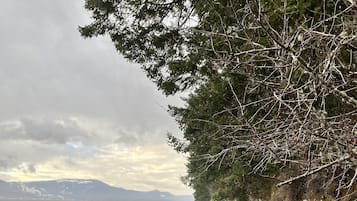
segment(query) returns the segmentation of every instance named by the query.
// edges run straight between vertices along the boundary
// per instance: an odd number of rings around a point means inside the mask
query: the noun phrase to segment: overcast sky
[[[181,104],[178,97],[165,98],[146,77],[139,66],[127,62],[117,53],[109,40],[105,38],[82,39],[78,31],[78,26],[90,23],[89,13],[85,11],[83,0],[2,0],[0,8],[0,113],[0,179],[8,181],[22,181],[70,178],[97,179],[119,187],[140,190],[150,190],[157,189],[178,194],[188,194],[193,192],[181,183],[180,177],[185,175],[185,159],[172,150],[166,143],[166,132],[180,133],[173,119],[166,112],[166,104]]]

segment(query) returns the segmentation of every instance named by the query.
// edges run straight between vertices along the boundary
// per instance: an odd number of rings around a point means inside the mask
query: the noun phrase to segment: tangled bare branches
[[[86,0],[86,8],[92,11],[94,22],[80,29],[82,35],[86,37],[109,34],[118,51],[131,61],[141,63],[149,78],[153,80],[161,90],[167,94],[173,94],[191,88],[197,89],[187,100],[187,107],[177,108],[173,113],[183,129],[185,138],[188,142],[186,146],[172,137],[171,141],[177,150],[190,154],[188,166],[188,178],[193,180],[194,188],[207,190],[207,184],[230,174],[235,162],[243,162],[255,173],[261,173],[273,166],[281,168],[294,169],[292,178],[281,178],[280,186],[320,172],[324,177],[325,185],[334,184],[337,196],[349,189],[356,190],[357,144],[357,5],[356,0],[225,0],[135,0]],[[227,172],[221,171],[212,176],[208,173],[211,167],[224,167]],[[204,182],[197,176],[201,165],[208,179]]]
[[[265,5],[258,0],[255,4],[246,4],[241,10],[232,10],[235,20],[235,26],[227,26],[222,22],[220,29],[210,31],[194,29],[193,32],[208,37],[211,48],[206,50],[215,54],[212,59],[205,62],[213,64],[219,73],[226,72],[242,75],[247,78],[248,83],[244,90],[243,96],[239,96],[236,88],[226,79],[234,96],[235,106],[227,109],[220,113],[229,114],[236,120],[234,124],[227,125],[217,124],[218,129],[225,133],[224,137],[234,142],[232,146],[224,149],[214,155],[207,155],[203,157],[209,161],[208,165],[222,160],[228,153],[242,148],[246,154],[258,161],[253,168],[255,172],[264,171],[269,164],[279,164],[283,166],[294,166],[298,169],[296,177],[286,179],[277,185],[283,185],[304,177],[323,171],[329,178],[329,182],[337,183],[337,192],[350,188],[357,182],[357,47],[357,9],[356,4],[345,3],[345,9],[337,9],[341,2],[336,1],[335,10],[332,15],[323,10],[316,14],[318,18],[306,18],[303,23],[298,23],[294,18],[295,14],[288,11],[286,0],[282,13],[281,26],[272,25],[272,21],[264,13]],[[221,37],[220,44],[216,39]],[[231,8],[235,7],[231,0]],[[217,12],[218,17],[222,16]]]

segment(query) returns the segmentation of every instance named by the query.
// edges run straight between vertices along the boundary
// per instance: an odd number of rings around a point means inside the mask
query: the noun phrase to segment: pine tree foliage
[[[252,197],[268,197],[271,189],[265,189],[258,185],[263,181],[268,184],[281,186],[290,184],[317,174],[321,176],[321,189],[333,189],[329,195],[336,197],[342,197],[348,193],[348,199],[357,198],[357,7],[357,1],[274,0],[86,0],[86,8],[92,12],[93,22],[79,29],[84,38],[100,35],[109,35],[118,51],[130,61],[140,63],[148,75],[165,94],[172,94],[189,89],[193,92],[186,100],[187,105],[182,108],[172,107],[170,111],[176,118],[184,134],[184,143],[170,135],[169,140],[176,150],[189,155],[188,174],[184,180],[195,189],[195,197],[197,201],[215,200],[246,200]],[[292,172],[284,177],[283,172]],[[269,179],[274,177],[280,180]]]

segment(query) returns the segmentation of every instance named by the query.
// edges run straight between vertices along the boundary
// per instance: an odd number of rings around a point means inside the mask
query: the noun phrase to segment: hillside
[[[8,182],[0,181],[0,200],[5,201],[10,200],[14,201],[21,200],[36,200],[55,201],[59,200],[78,201],[152,201],[191,201],[194,199],[190,196],[178,196],[165,192],[156,191],[143,192],[114,187],[97,180],[88,180],[66,179],[64,180],[43,181],[37,182]]]

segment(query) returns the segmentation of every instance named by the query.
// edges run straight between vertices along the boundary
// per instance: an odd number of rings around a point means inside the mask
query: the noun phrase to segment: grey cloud
[[[4,169],[10,169],[16,167],[22,163],[25,162],[29,163],[34,164],[46,161],[59,156],[66,154],[66,149],[62,144],[62,146],[55,144],[46,144],[36,141],[20,140],[2,139],[0,142],[0,166]]]
[[[7,162],[8,164],[7,160],[0,160],[0,171],[2,169],[6,169],[8,165]]]
[[[15,167],[17,169],[24,173],[36,173],[36,168],[34,164],[21,163],[23,162],[19,161],[6,159],[6,160],[0,158],[0,172],[1,170],[5,170],[5,171]]]
[[[121,133],[119,137],[113,142],[116,143],[121,144],[132,145],[137,145],[139,141],[139,140],[135,135],[129,134]]]
[[[38,164],[64,157],[71,158],[71,161],[82,160],[87,158],[91,158],[97,153],[96,147],[90,146],[85,146],[81,149],[76,149],[66,144],[53,144],[45,143],[41,141],[26,140],[16,139],[2,139],[0,142],[0,174],[2,170],[9,170],[13,168],[21,168],[25,164],[32,164],[34,167]],[[34,168],[26,166],[28,171]]]
[[[2,97],[0,104],[2,111],[0,115],[0,120],[6,120],[28,115],[32,116],[45,114],[54,116],[76,114],[104,119],[118,123],[131,129],[135,129],[139,132],[160,128],[166,129],[176,129],[176,126],[163,108],[169,101],[157,91],[153,83],[146,78],[139,66],[127,63],[115,50],[110,41],[106,38],[84,40],[80,35],[77,29],[78,25],[83,25],[87,23],[89,17],[85,14],[82,1],[42,0],[31,1],[21,0],[5,0],[0,8],[0,24],[1,28],[0,37],[0,93]],[[177,98],[171,98],[170,102],[175,103],[179,102]]]
[[[9,166],[10,168],[9,161],[8,159],[0,159],[0,170],[6,170]]]
[[[39,141],[47,143],[54,143],[63,144],[69,141],[73,141],[77,140],[84,141],[88,141],[89,137],[89,134],[82,130],[74,121],[68,120],[64,121],[42,120],[37,120],[26,118],[16,122],[11,122],[0,125],[0,135],[3,140],[9,139],[22,140],[30,140]]]
[[[29,173],[36,173],[36,168],[34,164],[28,164],[24,163],[20,165],[16,168],[18,169],[24,173],[28,174]]]
[[[35,173],[36,172],[36,168],[35,165],[31,164],[27,166],[27,171],[31,173]]]
[[[68,141],[81,140],[85,140],[89,138],[88,134],[84,131],[73,121],[69,120],[60,122],[48,121],[38,121],[30,119],[23,119],[21,122],[23,126],[23,137],[28,137],[29,139],[47,142],[59,143],[62,144]]]

